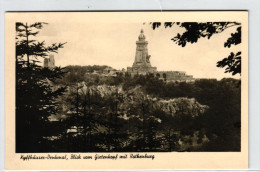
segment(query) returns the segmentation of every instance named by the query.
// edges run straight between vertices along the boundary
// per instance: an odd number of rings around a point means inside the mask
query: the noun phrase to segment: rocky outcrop
[[[147,105],[147,108],[160,109],[168,114],[173,116],[176,115],[190,115],[193,117],[199,116],[199,115],[204,113],[209,107],[205,105],[202,105],[194,98],[179,97],[179,98],[168,99],[168,100],[156,97],[153,97],[143,92],[142,87],[137,85],[135,88],[125,91],[120,87],[104,85],[92,86],[88,87],[83,83],[77,85],[80,87],[79,92],[81,94],[85,94],[89,91],[90,94],[96,94],[100,95],[104,99],[110,96],[115,102],[118,98],[118,112],[128,117],[129,110],[136,108],[137,109],[140,109],[140,105],[143,104]]]
[[[191,98],[179,97],[181,98],[177,98],[166,100],[159,100],[156,105],[164,111],[174,116],[174,115],[178,114],[179,115],[190,115],[193,117],[199,116],[199,115],[204,113],[209,107],[205,105],[202,105],[198,102],[197,102],[195,98]]]
[[[116,93],[122,98],[120,102],[119,103],[119,109],[123,112],[127,112],[125,111],[131,107],[129,106],[134,106],[143,103],[149,104],[151,106],[149,107],[160,109],[169,114],[173,116],[177,114],[182,115],[190,115],[193,117],[199,116],[199,115],[204,113],[209,107],[205,105],[202,105],[194,98],[178,97],[180,98],[167,99],[169,100],[153,97],[149,95],[145,94],[142,90],[141,86],[138,86],[132,89],[127,91],[123,91],[121,87],[110,86],[104,85],[100,85],[102,86],[90,87],[92,91],[97,93],[103,97],[108,96],[110,96]]]

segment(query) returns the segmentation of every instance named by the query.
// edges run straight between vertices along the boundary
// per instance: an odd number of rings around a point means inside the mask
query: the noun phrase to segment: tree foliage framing
[[[232,44],[233,45],[237,45],[241,43],[241,23],[235,22],[207,22],[203,23],[193,22],[165,22],[164,24],[164,28],[171,27],[174,25],[178,25],[180,27],[185,29],[184,33],[181,34],[179,33],[174,37],[171,40],[180,46],[185,47],[187,43],[191,43],[191,44],[195,43],[201,38],[206,38],[210,39],[214,34],[218,34],[231,27],[237,27],[237,28],[236,32],[231,34],[231,35],[224,44],[224,47],[230,48]],[[229,56],[217,62],[217,67],[224,68],[225,68],[225,73],[230,73],[233,75],[240,74],[241,76],[241,51],[235,53],[231,52]],[[155,29],[161,26],[161,22],[154,22],[150,24],[152,24],[152,28]]]
[[[65,43],[53,44],[50,46],[46,46],[44,41],[40,42],[31,38],[37,36],[39,32],[43,27],[47,23],[41,22],[34,23],[30,25],[26,23],[17,22],[16,25],[16,152],[26,152],[33,151],[37,152],[40,151],[41,147],[42,138],[48,134],[48,117],[58,111],[57,106],[56,98],[60,96],[65,91],[65,87],[55,88],[49,84],[57,78],[61,78],[64,72],[59,66],[52,69],[44,68],[39,65],[40,61],[37,58],[44,58],[51,52],[57,53],[58,49],[62,48]]]

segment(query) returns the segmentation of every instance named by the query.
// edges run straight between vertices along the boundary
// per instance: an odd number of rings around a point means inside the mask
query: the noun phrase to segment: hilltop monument
[[[138,41],[136,41],[136,47],[135,60],[132,66],[133,67],[127,67],[127,72],[131,74],[131,75],[140,74],[144,75],[149,73],[153,73],[156,72],[157,68],[156,67],[152,67],[150,61],[150,57],[151,57],[148,53],[148,47],[147,49],[148,42],[144,39],[146,38],[144,34],[143,29],[142,29],[140,34],[138,38]]]
[[[175,81],[182,82],[191,82],[195,81],[195,80],[192,75],[186,75],[186,72],[180,71],[157,71],[157,67],[153,67],[151,66],[150,57],[151,57],[148,53],[148,47],[147,49],[148,42],[144,39],[146,39],[143,29],[142,29],[140,34],[138,37],[138,41],[136,41],[136,50],[135,59],[133,64],[132,67],[127,67],[127,74],[128,72],[131,76],[138,75],[142,75],[151,74],[165,81],[169,82],[173,81],[174,83]]]

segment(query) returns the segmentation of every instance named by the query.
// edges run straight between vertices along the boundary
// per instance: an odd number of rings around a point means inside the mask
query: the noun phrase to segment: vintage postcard
[[[6,24],[5,36],[6,106],[6,170],[89,170],[200,169],[248,169],[248,11],[191,11],[113,12],[7,12],[5,20]]]

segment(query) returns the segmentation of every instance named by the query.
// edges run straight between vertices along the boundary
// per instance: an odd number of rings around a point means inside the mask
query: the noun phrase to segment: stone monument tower
[[[54,68],[55,66],[55,62],[54,55],[52,54],[50,55],[49,56],[49,66],[50,68]]]
[[[44,60],[43,68],[44,67],[46,67],[51,69],[55,67],[55,62],[54,55],[52,54],[48,56],[50,57],[48,59],[47,56]]]
[[[131,73],[131,75],[140,74],[144,75],[149,73],[153,73],[156,72],[156,67],[152,67],[150,61],[150,57],[151,57],[148,53],[148,47],[147,49],[148,42],[144,39],[146,38],[144,34],[143,29],[142,29],[140,34],[138,38],[138,41],[136,41],[136,49],[135,60],[132,66],[133,67],[128,67],[127,70],[128,73]]]

